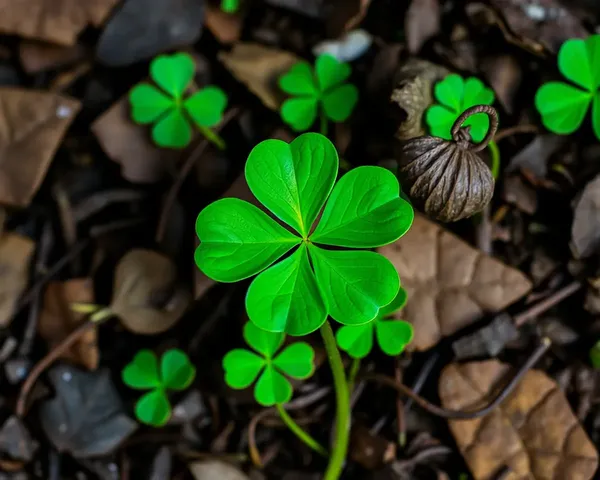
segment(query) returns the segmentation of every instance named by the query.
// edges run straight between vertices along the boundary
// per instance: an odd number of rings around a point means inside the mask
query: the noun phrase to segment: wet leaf
[[[39,446],[37,442],[32,438],[27,429],[20,419],[13,415],[6,420],[0,430],[0,452],[9,456],[11,459],[21,461],[26,463],[32,460],[35,452]]]
[[[600,174],[586,185],[581,196],[577,202],[574,211],[574,218],[571,233],[571,248],[576,258],[585,258],[590,256],[595,253],[600,245]]]
[[[101,26],[119,0],[88,0],[84,1],[76,0],[20,0],[16,2],[9,0],[0,0],[0,33],[15,35],[66,45],[71,45],[75,44],[77,37],[88,25]]]
[[[178,282],[176,267],[170,259],[154,251],[141,249],[135,249],[127,253],[120,261],[115,272],[113,297],[110,308],[120,319],[122,324],[129,330],[135,333],[149,335],[161,333],[171,328],[180,318],[189,305],[192,297]]]
[[[507,478],[539,480],[546,479],[592,479],[598,464],[598,454],[572,411],[561,388],[542,371],[533,370],[528,372],[517,387],[500,406],[487,416],[475,420],[449,421],[450,428],[475,480],[491,480],[506,466],[512,471]],[[481,405],[510,374],[510,366],[491,359],[491,361],[461,364],[450,364],[442,373],[439,384],[439,396],[445,408],[467,410]]]
[[[391,102],[397,104],[404,117],[400,124],[396,133],[396,137],[401,140],[406,140],[426,134],[423,125],[423,116],[425,112],[433,103],[433,85],[451,73],[445,68],[423,60],[411,59],[399,68],[395,75],[395,86],[391,96]]]
[[[197,462],[190,464],[189,467],[191,473],[195,480],[249,480],[249,477],[232,465],[218,460],[206,460],[208,461]]]
[[[71,98],[55,94],[16,88],[0,88],[0,162],[0,203],[20,207],[26,207],[39,187],[54,155],[67,129],[75,117],[80,107],[79,102]]]
[[[35,246],[34,242],[30,239],[14,233],[7,233],[0,236],[0,327],[5,327],[9,325],[12,320],[13,313],[16,305],[28,281],[29,266]]]
[[[404,310],[393,316],[413,323],[415,335],[409,349],[425,350],[433,346],[440,340],[479,320],[486,314],[498,312],[527,293],[531,287],[531,283],[524,274],[477,250],[453,234],[420,215],[416,215],[413,225],[406,235],[394,243],[377,249],[394,264],[408,294],[408,301]]]
[[[94,372],[85,372],[66,365],[59,365],[49,369],[48,376],[55,392],[55,397],[42,403],[39,410],[41,426],[50,440],[59,451],[66,452],[78,458],[85,458],[105,455],[112,452],[130,435],[137,429],[137,423],[124,414],[118,394],[112,382],[110,371],[105,369]]]
[[[237,43],[230,52],[223,52],[219,54],[219,59],[237,80],[241,82],[262,101],[264,105],[277,112],[286,95],[279,87],[277,83],[280,76],[285,73],[295,64],[301,61],[299,57],[289,52],[253,43]]]
[[[38,333],[47,342],[49,351],[61,342],[87,318],[84,314],[75,312],[71,307],[71,303],[94,303],[93,281],[89,278],[80,279],[74,279],[64,282],[54,282],[49,284],[44,295],[44,302],[38,325]],[[99,355],[97,343],[97,332],[94,328],[90,329],[59,357],[83,366],[93,371],[98,367]]]

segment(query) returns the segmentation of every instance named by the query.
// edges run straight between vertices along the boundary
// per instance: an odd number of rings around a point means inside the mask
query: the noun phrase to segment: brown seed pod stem
[[[486,105],[476,105],[465,110],[455,121],[451,129],[451,133],[453,140],[460,144],[464,148],[466,148],[473,152],[479,152],[486,148],[490,141],[492,141],[497,131],[499,122],[497,112],[493,107]],[[461,132],[461,125],[471,116],[479,113],[483,113],[487,114],[490,120],[490,125],[485,137],[480,143],[475,144],[464,138]]]

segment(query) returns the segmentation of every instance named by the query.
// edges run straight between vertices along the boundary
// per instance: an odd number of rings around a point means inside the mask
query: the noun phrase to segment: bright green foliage
[[[221,10],[227,13],[236,13],[239,8],[240,4],[240,0],[222,0],[221,5]]]
[[[217,125],[221,119],[227,103],[227,97],[221,89],[210,85],[186,97],[184,95],[193,80],[195,68],[194,61],[190,55],[183,53],[170,55],[160,55],[151,62],[149,74],[159,88],[149,83],[139,83],[130,92],[129,97],[132,108],[132,119],[139,124],[154,124],[151,137],[158,146],[172,148],[182,148],[188,145],[192,137],[190,122],[203,129]]]
[[[244,337],[248,345],[258,353],[243,349],[236,349],[229,352],[223,359],[223,365],[226,384],[235,389],[243,389],[249,387],[258,378],[254,390],[254,394],[257,402],[264,406],[287,403],[292,398],[292,386],[284,375],[297,379],[306,379],[314,373],[314,351],[311,346],[303,342],[292,343],[277,355],[275,355],[284,342],[285,334],[268,332],[255,326],[252,322],[247,322],[244,328]]]
[[[389,305],[380,309],[375,319],[368,323],[354,326],[344,326],[337,331],[336,338],[339,347],[354,358],[361,359],[367,356],[372,349],[374,335],[382,351],[388,355],[393,356],[399,355],[412,340],[414,333],[412,325],[404,320],[390,320],[386,318],[405,306],[407,296],[405,291],[401,286],[395,298]]]
[[[362,166],[347,172],[334,187],[338,169],[338,156],[334,146],[325,136],[315,133],[305,133],[289,144],[279,140],[266,140],[255,147],[250,154],[245,169],[246,180],[254,196],[272,213],[296,233],[290,232],[257,208],[241,200],[228,198],[217,201],[204,209],[197,218],[196,230],[201,242],[195,254],[196,263],[205,274],[218,281],[235,282],[259,273],[251,284],[246,297],[246,307],[250,320],[260,328],[272,332],[284,332],[295,336],[305,335],[319,328],[329,315],[342,324],[357,325],[367,323],[375,318],[382,307],[390,304],[398,292],[399,282],[396,270],[386,258],[374,252],[350,250],[327,250],[318,245],[354,248],[373,248],[391,243],[403,235],[411,226],[414,216],[412,206],[401,197],[398,181],[392,173],[380,167]],[[323,214],[312,234],[315,221],[324,204]],[[276,264],[277,259],[295,248],[291,255]]]
[[[483,84],[479,79],[472,77],[464,79],[459,74],[450,74],[435,85],[434,90],[435,99],[440,104],[434,104],[426,110],[426,119],[431,135],[446,139],[451,139],[451,128],[455,121],[465,110],[476,105],[491,105],[494,101],[494,92]],[[489,128],[489,117],[483,113],[470,116],[462,126],[470,126],[470,135],[474,142],[480,142],[485,136]]]
[[[591,103],[592,105],[592,125],[596,137],[600,140],[600,35],[593,35],[585,39],[569,39],[561,47],[558,54],[558,67],[563,76],[576,86],[561,82],[549,82],[541,86],[535,95],[535,104],[542,117],[542,122],[547,129],[558,134],[570,134],[576,131],[581,125]]]
[[[600,370],[600,341],[598,341],[590,350],[589,354],[590,358],[590,361],[593,367]]]
[[[282,90],[294,97],[287,100],[282,104],[281,115],[284,121],[297,131],[307,130],[315,121],[320,109],[322,115],[335,122],[343,122],[349,117],[358,100],[358,90],[354,85],[345,83],[351,73],[349,64],[341,63],[334,57],[330,55],[321,55],[316,59],[314,72],[309,63],[303,62],[298,63],[279,79],[279,84]]]
[[[171,407],[167,395],[167,390],[182,391],[189,387],[195,376],[195,368],[191,363],[187,355],[179,349],[172,349],[165,352],[162,356],[159,364],[157,356],[150,350],[140,350],[135,356],[132,362],[125,367],[122,372],[123,382],[131,388],[141,390],[151,390],[138,400],[135,407],[136,416],[143,423],[154,426],[162,426],[168,421],[171,415]]]

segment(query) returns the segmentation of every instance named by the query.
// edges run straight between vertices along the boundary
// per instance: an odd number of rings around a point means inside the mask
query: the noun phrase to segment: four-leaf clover
[[[411,324],[402,320],[391,320],[385,319],[404,306],[407,299],[406,291],[401,287],[396,297],[389,305],[382,308],[374,320],[366,324],[355,326],[344,326],[337,331],[336,338],[339,347],[348,353],[352,358],[361,359],[369,354],[373,346],[373,337],[375,336],[382,351],[386,354],[392,356],[399,355],[412,340],[414,334],[414,330]]]
[[[220,121],[227,103],[227,97],[221,89],[214,86],[207,86],[184,99],[184,94],[193,80],[195,67],[192,57],[182,52],[172,55],[162,55],[155,58],[150,64],[150,75],[159,88],[147,83],[139,83],[130,92],[129,97],[132,108],[132,117],[135,122],[141,124],[153,124],[152,137],[155,143],[161,147],[182,148],[188,145],[192,136],[190,119],[210,141],[216,141],[215,134],[207,128],[217,125]]]
[[[160,361],[160,366],[156,355],[150,350],[140,350],[135,356],[131,363],[126,366],[122,372],[123,382],[131,388],[141,390],[151,389],[136,402],[135,411],[137,418],[143,423],[154,426],[162,426],[168,421],[171,415],[171,407],[167,395],[167,390],[182,391],[189,387],[195,376],[195,368],[191,363],[187,355],[179,349],[171,349],[163,354]]]
[[[558,134],[571,134],[580,127],[592,102],[592,125],[596,137],[600,140],[600,35],[593,35],[585,39],[569,39],[561,47],[558,54],[558,67],[563,76],[575,84],[575,86],[560,82],[549,82],[541,86],[535,95],[535,104],[542,117],[542,122],[547,129]]]
[[[451,131],[452,126],[459,116],[468,108],[478,105],[491,105],[494,101],[494,92],[483,84],[479,79],[472,77],[464,79],[459,74],[450,74],[434,86],[434,96],[439,104],[435,104],[427,109],[425,118],[430,130],[431,135],[450,140],[452,138]],[[489,118],[485,113],[472,115],[464,122],[463,126],[470,126],[470,136],[474,142],[480,142],[485,136],[489,128]]]
[[[272,139],[261,142],[250,153],[245,170],[246,180],[254,196],[279,219],[298,234],[280,225],[256,206],[236,198],[225,198],[208,205],[197,217],[196,232],[201,242],[195,253],[196,264],[208,277],[221,282],[235,282],[259,274],[250,285],[246,298],[246,307],[250,320],[264,330],[300,336],[320,328],[329,315],[342,324],[359,325],[373,320],[382,308],[394,300],[400,285],[396,269],[385,257],[373,251],[328,249],[322,247],[373,248],[394,242],[410,228],[415,214],[411,206],[401,195],[398,181],[391,172],[381,167],[361,166],[345,174],[335,186],[339,161],[335,147],[325,136],[315,133],[305,133],[290,143]],[[320,220],[313,231],[313,225],[327,200]],[[273,263],[295,247],[294,251],[282,261]]]
[[[244,328],[244,340],[260,355],[245,349],[235,349],[229,352],[223,359],[223,367],[225,371],[225,381],[231,388],[242,389],[249,387],[258,378],[254,390],[254,395],[258,403],[264,406],[287,403],[292,398],[292,386],[283,374],[295,379],[307,379],[314,373],[314,351],[311,346],[303,342],[292,343],[277,355],[275,355],[282,345],[286,334],[265,331],[257,327],[251,322],[247,322]]]
[[[281,108],[281,115],[284,121],[297,131],[307,130],[314,123],[320,109],[322,121],[326,124],[327,119],[337,122],[343,122],[349,117],[358,99],[358,89],[352,84],[344,83],[350,75],[351,69],[349,65],[338,61],[335,57],[326,54],[319,56],[316,60],[314,73],[310,64],[306,62],[300,62],[296,64],[278,80],[282,90],[296,97],[285,100]]]

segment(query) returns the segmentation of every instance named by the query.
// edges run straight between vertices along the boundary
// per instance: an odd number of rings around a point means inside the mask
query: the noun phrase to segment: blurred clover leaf
[[[221,5],[221,10],[227,13],[236,13],[239,8],[240,4],[240,0],[222,0]]]
[[[387,318],[405,305],[407,297],[406,291],[401,287],[392,303],[380,309],[376,318],[372,321],[362,325],[352,326],[344,326],[337,331],[336,338],[339,348],[347,352],[352,358],[361,359],[367,356],[372,351],[374,334],[382,351],[389,356],[398,356],[412,340],[414,333],[413,326],[408,322],[401,320],[388,320]]]
[[[434,104],[427,109],[425,119],[430,131],[431,135],[449,140],[452,138],[451,131],[452,126],[459,116],[468,108],[478,105],[490,105],[495,101],[494,92],[483,84],[479,79],[472,77],[464,79],[459,74],[450,74],[434,86],[434,97],[439,104]],[[470,126],[470,136],[474,142],[481,142],[489,129],[489,117],[483,113],[470,116],[462,126]]]
[[[316,59],[314,72],[310,64],[306,62],[300,62],[296,64],[285,74],[280,77],[279,84],[283,91],[294,96],[283,103],[281,109],[281,115],[284,121],[296,131],[305,131],[314,123],[319,112],[321,117],[321,133],[326,134],[327,119],[337,122],[343,122],[349,117],[358,100],[358,89],[353,85],[345,82],[351,74],[351,68],[348,64],[339,62],[335,57],[326,54],[320,56]]]
[[[170,148],[184,148],[191,142],[192,134],[190,122],[194,123],[203,134],[221,148],[225,148],[222,139],[209,129],[221,121],[227,102],[227,96],[219,87],[208,86],[186,97],[184,95],[192,82],[195,70],[195,62],[189,54],[177,53],[172,55],[160,55],[150,63],[150,75],[158,87],[144,82],[137,85],[130,91],[129,97],[132,108],[132,117],[135,122],[142,125],[153,124],[152,138],[158,146]]]
[[[290,143],[274,139],[263,141],[252,150],[246,163],[245,174],[248,185],[254,195],[265,207],[295,233],[282,226],[254,205],[236,198],[225,198],[212,203],[199,213],[196,223],[196,232],[201,242],[195,253],[196,264],[208,277],[221,282],[235,282],[259,274],[250,285],[246,298],[246,308],[251,321],[264,330],[299,336],[308,334],[322,326],[328,315],[343,324],[360,325],[373,320],[382,308],[394,300],[400,285],[396,269],[385,257],[373,251],[326,249],[322,245],[358,249],[374,248],[394,242],[410,228],[414,215],[412,207],[400,194],[400,187],[394,174],[381,167],[361,166],[345,174],[334,187],[338,171],[338,156],[334,146],[324,135],[306,132]],[[279,263],[275,262],[296,247],[294,251]],[[313,231],[313,225],[323,208],[321,218]]]
[[[581,125],[591,103],[592,105],[592,125],[596,137],[600,140],[600,35],[592,35],[586,39],[569,39],[561,47],[558,54],[558,67],[563,76],[576,86],[561,82],[547,82],[539,88],[535,97],[535,105],[542,118],[542,122],[547,129],[557,134],[570,134],[576,131]]]
[[[590,360],[591,363],[594,368],[600,370],[600,341],[598,341],[590,350],[589,354]]]
[[[243,389],[249,387],[258,378],[254,390],[254,395],[257,402],[264,406],[287,403],[292,398],[292,386],[283,374],[295,379],[307,379],[314,373],[314,351],[311,346],[303,342],[292,343],[277,355],[275,355],[284,342],[285,334],[268,332],[257,327],[251,322],[247,322],[244,328],[244,339],[257,353],[244,349],[235,349],[229,352],[223,359],[223,367],[225,371],[225,382],[233,389]]]
[[[160,368],[156,354],[150,350],[140,350],[131,362],[122,370],[122,380],[129,388],[140,390],[150,390],[137,401],[135,411],[137,418],[143,423],[157,427],[166,424],[171,415],[171,407],[167,395],[167,390],[182,391],[189,387],[195,376],[195,369],[185,352],[178,349],[172,349],[165,352],[160,359]]]

